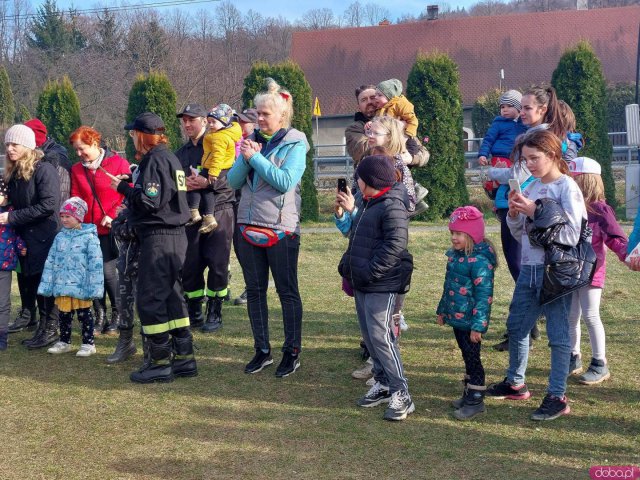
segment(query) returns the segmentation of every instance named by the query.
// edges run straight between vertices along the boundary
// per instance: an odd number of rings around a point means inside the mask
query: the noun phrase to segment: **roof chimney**
[[[384,20],[380,21],[378,25],[381,26],[386,26],[390,25],[390,21],[387,19],[382,19]]]
[[[438,13],[439,9],[438,5],[428,5],[427,8],[427,20],[437,20],[438,18]]]

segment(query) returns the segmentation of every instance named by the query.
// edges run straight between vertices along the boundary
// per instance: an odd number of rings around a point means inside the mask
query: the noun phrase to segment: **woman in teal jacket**
[[[270,270],[273,277],[282,307],[285,337],[282,360],[276,371],[276,376],[280,378],[292,374],[300,365],[299,355],[301,347],[302,305],[298,287],[297,268],[300,240],[300,182],[305,169],[305,160],[309,145],[303,133],[290,127],[293,111],[291,94],[282,90],[272,79],[268,79],[268,92],[257,95],[254,101],[258,114],[258,130],[242,141],[239,155],[227,176],[229,184],[234,189],[241,189],[241,198],[237,214],[237,222],[241,235],[238,242],[238,258],[243,270],[247,293],[247,308],[254,338],[255,355],[245,368],[245,373],[252,374],[257,373],[273,362],[269,340],[268,321],[267,290]]]

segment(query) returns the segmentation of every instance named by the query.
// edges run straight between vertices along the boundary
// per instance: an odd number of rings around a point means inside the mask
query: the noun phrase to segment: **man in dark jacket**
[[[190,321],[193,328],[200,326],[202,331],[206,333],[217,331],[222,325],[222,303],[228,292],[228,275],[230,254],[235,221],[234,211],[235,195],[227,181],[227,169],[221,171],[216,181],[210,187],[205,177],[188,173],[200,166],[203,154],[203,138],[206,128],[207,110],[199,104],[188,104],[177,116],[181,121],[184,130],[189,138],[185,144],[175,152],[187,176],[186,182],[188,190],[211,188],[215,191],[215,200],[214,215],[219,227],[207,234],[199,234],[197,225],[185,227],[188,243],[187,254],[183,270],[184,288],[188,303]],[[202,300],[208,297],[206,319],[202,311]],[[208,267],[206,284],[204,278],[204,270]]]
[[[375,116],[376,108],[375,104],[376,96],[376,86],[372,85],[362,85],[355,90],[355,94],[358,105],[358,110],[355,114],[354,121],[345,131],[346,148],[348,153],[352,158],[355,166],[359,163],[368,148],[368,138],[365,133],[365,125]]]
[[[407,292],[412,268],[412,259],[407,250],[408,237],[407,192],[403,185],[397,182],[392,158],[384,155],[365,156],[359,164],[356,173],[358,185],[363,196],[363,203],[352,222],[349,245],[339,264],[339,273],[352,284],[358,318],[362,336],[373,361],[374,386],[357,402],[360,407],[371,407],[384,403],[390,403],[383,416],[387,420],[403,420],[416,409],[408,392],[408,387],[396,338],[391,325],[397,294]]]

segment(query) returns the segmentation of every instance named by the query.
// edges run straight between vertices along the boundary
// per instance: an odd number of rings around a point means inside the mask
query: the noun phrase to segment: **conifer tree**
[[[12,124],[14,120],[16,111],[10,81],[4,65],[0,65],[0,126],[4,128]]]

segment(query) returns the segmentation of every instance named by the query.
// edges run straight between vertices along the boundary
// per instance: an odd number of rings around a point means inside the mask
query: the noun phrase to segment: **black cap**
[[[187,104],[180,113],[177,114],[177,117],[180,118],[186,115],[186,116],[194,118],[199,117],[207,117],[208,112],[202,104],[193,103],[191,104]]]
[[[149,134],[164,134],[165,130],[165,125],[161,118],[157,115],[151,112],[143,112],[136,117],[133,122],[125,125],[124,130],[134,130]]]
[[[256,109],[254,108],[250,108],[242,111],[242,113],[237,113],[236,115],[239,120],[246,123],[257,123],[258,119],[258,113]]]

